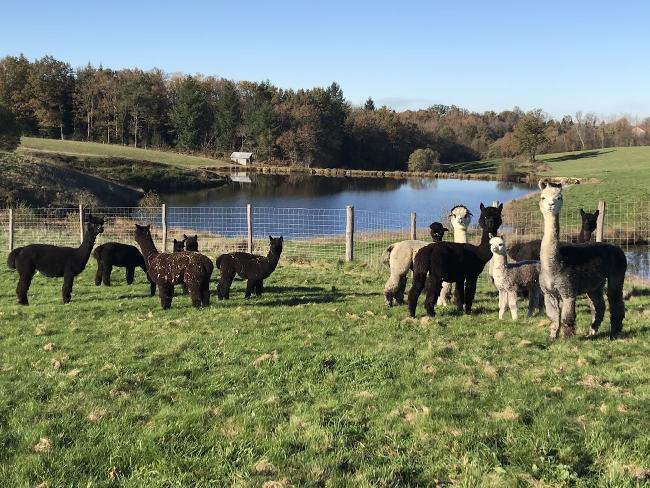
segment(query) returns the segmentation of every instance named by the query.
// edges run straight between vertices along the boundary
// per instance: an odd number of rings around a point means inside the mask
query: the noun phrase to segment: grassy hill
[[[212,158],[192,156],[172,152],[135,148],[126,146],[77,141],[73,141],[27,137],[23,137],[18,152],[33,151],[80,156],[86,156],[129,159],[146,161],[188,167],[198,167],[202,166],[221,167],[230,166],[229,162]]]
[[[243,282],[235,281],[231,299],[200,310],[192,309],[188,296],[177,296],[170,311],[161,311],[157,297],[148,297],[148,286],[139,270],[133,287],[125,284],[123,270],[115,270],[111,288],[94,286],[94,262],[76,279],[72,303],[61,305],[61,280],[35,276],[28,308],[15,304],[16,273],[0,266],[0,454],[0,477],[3,486],[34,486],[47,481],[48,486],[154,486],[199,485],[258,487],[324,486],[640,486],[650,478],[650,388],[648,311],[650,298],[636,295],[626,302],[628,311],[622,340],[607,340],[608,318],[596,340],[577,338],[549,343],[543,318],[497,321],[497,296],[485,280],[480,281],[475,314],[469,317],[444,308],[435,319],[408,319],[405,307],[385,308],[381,292],[387,272],[354,264],[284,261],[266,283],[264,297],[243,300]],[[590,318],[586,300],[578,301],[578,330],[585,332]]]

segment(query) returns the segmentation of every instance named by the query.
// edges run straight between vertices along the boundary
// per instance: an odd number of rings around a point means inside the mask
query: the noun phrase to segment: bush
[[[426,147],[425,149],[418,149],[412,152],[408,161],[408,171],[439,171],[441,167],[439,162],[440,156],[438,152]]]
[[[20,128],[13,113],[3,106],[0,106],[0,150],[12,152],[20,145]]]

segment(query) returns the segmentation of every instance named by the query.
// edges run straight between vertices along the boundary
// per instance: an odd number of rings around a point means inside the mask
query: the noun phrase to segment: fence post
[[[346,241],[346,261],[352,261],[354,256],[354,206],[346,206],[346,233],[345,237]]]
[[[13,250],[14,244],[14,217],[13,208],[10,208],[9,211],[8,234],[8,249],[10,253]]]
[[[165,253],[167,252],[167,242],[168,238],[167,225],[167,213],[166,204],[162,203],[161,208],[161,213],[162,235],[162,252]]]
[[[84,235],[84,225],[83,208],[83,204],[79,202],[79,219],[80,243],[83,243]]]
[[[595,236],[596,242],[603,242],[604,232],[604,223],[606,208],[606,202],[601,199],[598,203],[598,208],[599,214],[597,218],[596,237]]]
[[[247,249],[249,253],[253,253],[253,208],[251,204],[247,204],[247,210],[246,208],[247,216]]]
[[[410,238],[413,240],[417,239],[416,235],[417,233],[417,223],[416,212],[412,212],[410,215]]]

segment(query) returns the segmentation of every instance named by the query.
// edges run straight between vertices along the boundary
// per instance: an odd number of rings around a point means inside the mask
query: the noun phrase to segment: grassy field
[[[627,301],[628,315],[622,340],[607,340],[608,320],[596,340],[577,338],[549,343],[544,319],[536,317],[515,323],[497,321],[496,297],[484,279],[477,295],[476,314],[468,318],[445,308],[436,319],[406,319],[406,307],[384,308],[381,292],[387,271],[348,263],[284,261],[267,283],[263,298],[244,301],[242,281],[234,282],[234,299],[195,311],[185,296],[176,297],[171,311],[161,311],[157,297],[147,297],[147,285],[139,271],[134,286],[126,286],[121,270],[114,271],[112,288],[93,286],[94,263],[76,280],[72,304],[60,304],[61,280],[36,277],[30,291],[30,307],[15,305],[16,273],[0,266],[0,483],[4,486],[141,486],[450,486],[638,486],[650,480],[650,369],[646,366],[650,351],[650,297],[637,295]],[[582,333],[587,329],[588,308],[580,299],[578,321]]]
[[[223,160],[179,154],[180,153],[137,148],[126,146],[78,141],[73,141],[27,137],[22,137],[18,152],[35,151],[81,156],[113,157],[147,161],[187,167],[209,166],[213,167],[230,166],[229,162]]]

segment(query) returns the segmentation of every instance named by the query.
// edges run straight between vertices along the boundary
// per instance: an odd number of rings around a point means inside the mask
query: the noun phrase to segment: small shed
[[[230,157],[231,161],[235,162],[241,165],[246,166],[252,162],[253,154],[252,152],[233,152]]]

